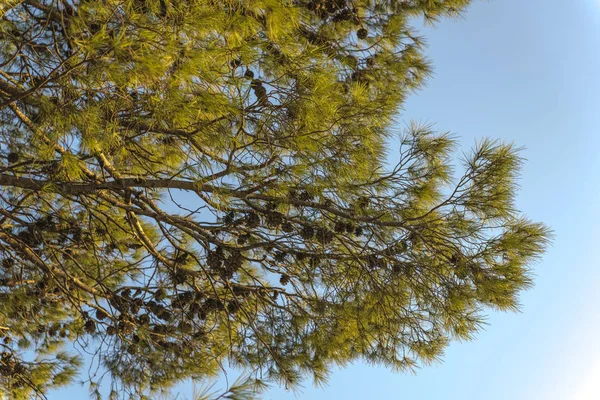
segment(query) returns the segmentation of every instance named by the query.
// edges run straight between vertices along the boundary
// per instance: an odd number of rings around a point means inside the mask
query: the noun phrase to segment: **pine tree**
[[[109,372],[112,397],[152,395],[188,378],[203,380],[217,378],[224,364],[245,369],[259,386],[272,382],[292,387],[308,376],[321,383],[332,365],[360,359],[403,371],[438,358],[451,338],[469,339],[481,325],[484,309],[515,310],[520,292],[531,284],[529,268],[547,244],[548,229],[521,216],[514,206],[515,182],[522,161],[515,146],[485,139],[463,161],[458,177],[452,172],[456,139],[416,124],[402,134],[399,163],[386,169],[386,151],[393,134],[392,123],[406,96],[421,86],[431,70],[423,55],[423,42],[409,22],[422,17],[433,24],[438,18],[459,15],[469,0],[17,0],[0,5],[0,283],[0,386],[18,400],[42,396],[52,388],[72,383],[83,362],[71,349],[74,342],[94,353],[97,367]],[[101,374],[91,375],[90,388],[97,391]],[[248,397],[248,390],[236,388],[237,397]]]

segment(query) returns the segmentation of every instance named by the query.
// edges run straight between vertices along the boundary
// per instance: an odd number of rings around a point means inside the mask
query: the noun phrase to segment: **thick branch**
[[[114,181],[93,183],[61,182],[55,182],[19,177],[0,173],[0,186],[7,186],[33,190],[42,190],[69,195],[81,195],[92,194],[102,190],[115,190],[133,188],[160,189],[175,189],[198,192],[211,193],[218,193],[241,199],[251,199],[267,201],[282,201],[278,197],[221,187],[205,184],[200,185],[195,182],[169,179],[159,179],[125,178]],[[341,217],[363,222],[373,223],[382,226],[399,227],[408,228],[400,221],[381,221],[376,218],[353,215],[350,210],[343,210],[331,207],[320,203],[290,198],[284,200],[296,206],[302,206],[320,209]]]

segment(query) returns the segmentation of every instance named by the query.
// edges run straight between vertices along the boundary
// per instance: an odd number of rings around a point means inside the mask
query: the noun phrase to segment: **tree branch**
[[[124,178],[114,181],[93,183],[75,182],[54,182],[29,178],[18,177],[6,174],[0,174],[0,186],[7,186],[39,191],[47,191],[69,195],[81,195],[92,194],[104,190],[114,190],[134,188],[159,189],[175,189],[198,192],[211,193],[218,193],[241,199],[251,199],[267,201],[285,201],[293,205],[309,207],[326,211],[337,216],[363,222],[373,223],[381,226],[409,228],[401,221],[382,221],[377,217],[366,217],[354,215],[351,210],[339,209],[319,203],[290,198],[285,198],[255,193],[250,190],[242,191],[205,184],[200,185],[195,182],[169,179]]]

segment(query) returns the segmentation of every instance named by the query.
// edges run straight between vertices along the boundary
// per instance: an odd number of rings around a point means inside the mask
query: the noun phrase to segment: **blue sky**
[[[414,120],[433,123],[438,130],[454,132],[459,137],[463,150],[467,150],[481,137],[499,138],[526,147],[522,154],[526,159],[520,182],[521,190],[516,205],[529,217],[553,227],[555,237],[553,244],[535,268],[535,287],[522,295],[522,312],[518,314],[490,313],[487,327],[471,342],[451,344],[442,363],[422,368],[416,375],[393,374],[385,369],[358,364],[334,371],[326,388],[313,388],[309,381],[301,392],[293,393],[275,388],[265,394],[265,399],[429,399],[600,400],[600,341],[596,339],[600,330],[600,266],[597,255],[600,243],[600,0],[496,0],[475,2],[461,20],[445,21],[432,30],[422,29],[428,40],[428,54],[436,69],[426,88],[409,99],[400,117],[403,122]],[[50,395],[50,400],[87,398],[87,389],[69,388]],[[181,398],[190,398],[191,384],[181,387]]]

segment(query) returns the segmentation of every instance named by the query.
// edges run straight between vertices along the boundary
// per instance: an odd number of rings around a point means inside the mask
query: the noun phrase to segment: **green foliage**
[[[456,139],[415,124],[402,134],[399,163],[391,169],[385,165],[393,121],[406,96],[421,86],[431,70],[423,55],[423,42],[408,22],[423,17],[429,22],[458,14],[470,3],[466,0],[352,1],[338,0],[23,0],[3,3],[0,13],[0,276],[1,387],[18,399],[41,397],[53,388],[72,383],[83,361],[64,350],[73,346],[94,354],[89,380],[92,395],[100,398],[101,376],[110,377],[110,398],[156,396],[184,379],[209,380],[219,377],[224,365],[239,367],[249,373],[219,398],[252,399],[268,382],[294,387],[309,375],[317,385],[326,381],[330,367],[361,359],[402,371],[438,359],[451,338],[470,339],[483,321],[485,308],[516,310],[519,293],[531,284],[529,268],[547,244],[548,229],[519,215],[513,202],[521,160],[514,146],[486,139],[464,158],[460,176],[454,172]]]

